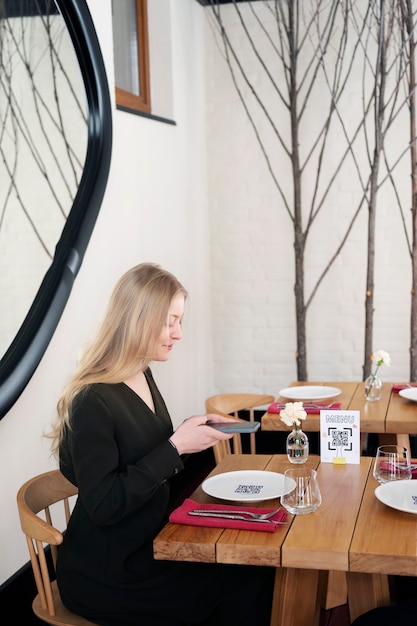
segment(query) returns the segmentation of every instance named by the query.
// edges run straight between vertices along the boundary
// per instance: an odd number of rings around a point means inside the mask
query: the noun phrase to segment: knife
[[[319,410],[330,409],[339,404],[340,403],[334,402],[328,404],[316,403],[308,402],[304,402],[303,405],[303,409],[306,410],[311,410],[315,409]],[[279,402],[274,403],[278,409],[285,409],[286,404]]]
[[[215,513],[204,511],[189,511],[188,515],[198,516],[205,517],[226,519],[233,520],[240,520],[248,522],[255,523],[259,522],[262,523],[285,524],[285,522],[270,520],[272,519],[253,519],[240,515],[225,513]]]

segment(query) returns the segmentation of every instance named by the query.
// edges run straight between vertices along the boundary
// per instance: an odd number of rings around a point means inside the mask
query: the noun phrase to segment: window
[[[130,110],[151,113],[149,58],[148,29],[147,0],[112,0],[115,73],[116,91],[116,104]]]

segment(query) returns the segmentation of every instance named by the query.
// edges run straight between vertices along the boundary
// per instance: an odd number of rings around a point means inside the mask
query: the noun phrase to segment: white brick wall
[[[228,69],[214,40],[211,27],[207,27],[207,120],[213,299],[214,392],[254,391],[275,393],[296,378],[296,346],[293,236],[291,222],[271,178],[249,122],[233,86]],[[367,226],[367,212],[365,207],[354,225],[347,244],[321,285],[307,313],[308,373],[310,380],[361,380],[363,367]],[[409,380],[409,331],[411,267],[400,218],[387,188],[378,197],[375,285],[374,350],[385,349],[392,355],[392,366],[380,374],[387,380]],[[307,244],[305,272],[306,298],[339,243],[360,196],[360,191],[356,175],[349,165],[330,196],[325,210],[316,220]],[[238,25],[233,4],[222,7],[222,17],[239,55],[259,91],[265,94],[264,80],[251,59],[250,52]],[[291,171],[272,133],[258,115],[258,122],[274,167],[291,205]],[[347,126],[355,126],[353,116],[358,109],[360,92],[357,82],[346,95],[343,120]],[[308,112],[308,127],[304,126],[301,141],[307,145],[314,135],[309,129],[319,122],[322,88]],[[289,115],[282,111],[270,92],[265,96],[270,105],[270,112],[284,134]],[[408,158],[401,166],[405,206],[410,207]],[[333,156],[340,152],[343,139],[340,128],[332,138],[334,154],[327,161],[327,170],[331,171]],[[304,202],[310,199],[313,174],[305,182]],[[364,150],[360,150],[364,177],[368,171]],[[270,56],[275,79],[283,81]],[[245,18],[249,17],[248,6],[239,5]],[[252,23],[251,31],[257,41],[261,36]]]

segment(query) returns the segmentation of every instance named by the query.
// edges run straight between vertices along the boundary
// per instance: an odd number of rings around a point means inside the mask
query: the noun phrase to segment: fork
[[[246,515],[255,520],[267,520],[272,517],[282,509],[279,506],[277,509],[268,513],[256,513],[249,511],[236,510],[206,509],[195,509],[192,513],[200,514],[203,513],[213,514],[230,515]]]
[[[254,519],[250,517],[243,515],[228,514],[218,513],[208,513],[205,511],[189,511],[187,515],[195,516],[226,519],[229,520],[239,520],[244,521],[250,523],[256,523],[275,524],[282,525],[287,523],[282,521],[277,521],[270,519]]]

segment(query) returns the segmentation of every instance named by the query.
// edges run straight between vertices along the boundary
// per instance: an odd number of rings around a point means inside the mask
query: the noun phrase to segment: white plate
[[[407,399],[412,401],[417,402],[417,388],[406,388],[408,389],[403,389],[399,391],[399,395]]]
[[[417,514],[417,480],[404,480],[388,482],[381,485],[375,489],[375,496],[384,504],[392,508],[405,512]]]
[[[317,386],[293,386],[279,391],[279,395],[291,401],[305,401],[322,400],[332,398],[340,394],[341,394],[341,389],[335,387]]]
[[[254,502],[276,498],[292,491],[295,487],[295,481],[279,473],[267,471],[249,470],[242,470],[223,473],[211,477],[205,480],[202,484],[202,488],[204,492],[213,497],[232,501],[247,502]]]

